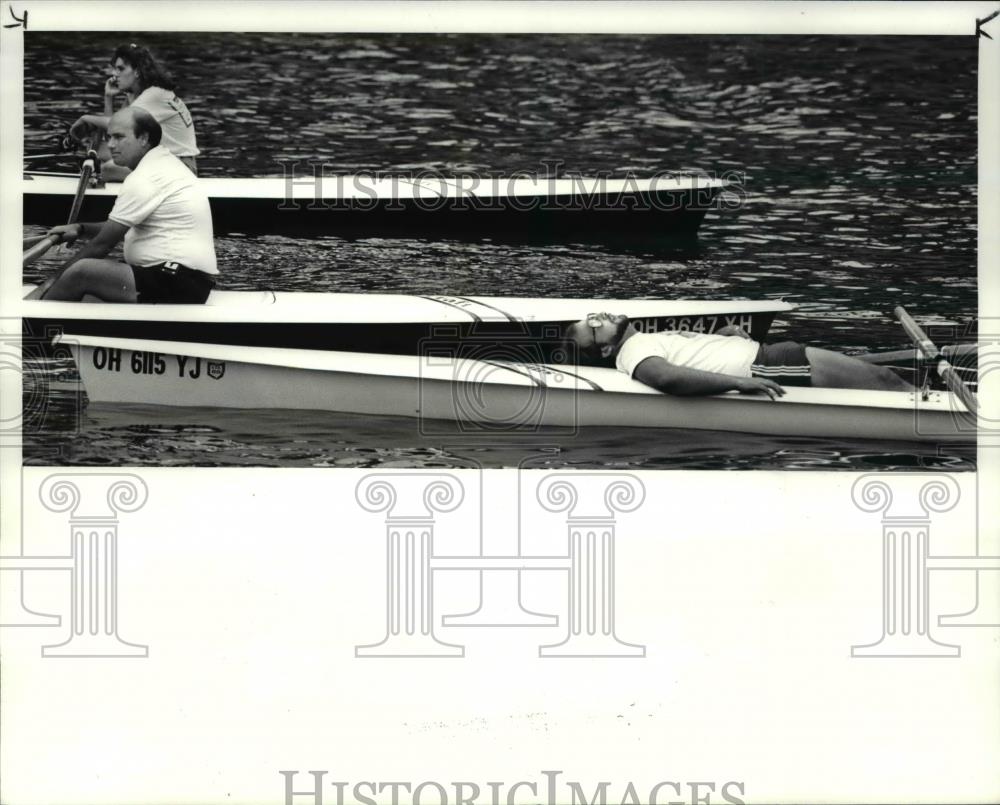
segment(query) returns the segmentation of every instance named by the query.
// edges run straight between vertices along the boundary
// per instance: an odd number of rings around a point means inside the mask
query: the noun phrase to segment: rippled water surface
[[[25,40],[25,151],[45,152],[79,113],[99,111],[106,57],[121,40],[148,43],[170,68],[196,121],[203,176],[280,175],[283,161],[323,161],[331,173],[363,170],[651,174],[662,169],[745,173],[739,206],[709,213],[697,244],[572,242],[540,243],[231,235],[216,240],[226,288],[251,289],[675,298],[783,298],[799,306],[771,331],[819,346],[861,351],[907,346],[891,308],[901,303],[922,321],[961,326],[976,315],[976,40],[971,37],[793,37],[187,34],[183,35],[27,34]],[[454,466],[538,462],[538,466],[708,468],[971,467],[973,458],[910,445],[766,439],[732,434],[659,433],[654,446],[637,430],[591,431],[538,457],[527,447],[475,452],[421,439],[413,422],[337,415],[92,406],[78,419],[53,397],[47,432],[33,439],[25,460],[91,464],[197,464]],[[56,254],[26,271],[25,280],[37,281],[59,263]],[[73,161],[45,165],[75,170]]]

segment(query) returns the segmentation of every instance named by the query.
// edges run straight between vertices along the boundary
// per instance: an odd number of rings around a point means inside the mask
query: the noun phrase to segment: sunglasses
[[[604,319],[598,314],[592,313],[587,315],[586,320],[586,324],[592,331],[593,339],[596,345],[598,341],[597,332],[604,322]]]

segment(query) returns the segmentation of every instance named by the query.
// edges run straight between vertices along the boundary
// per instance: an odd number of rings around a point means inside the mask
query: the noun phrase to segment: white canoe
[[[92,336],[337,351],[417,354],[432,339],[448,344],[455,341],[530,344],[543,348],[538,360],[548,361],[547,352],[559,345],[565,326],[594,312],[624,313],[644,331],[681,330],[712,332],[732,324],[745,328],[756,340],[764,340],[776,314],[794,309],[794,305],[778,300],[637,300],[503,297],[472,297],[449,295],[358,294],[214,291],[205,305],[152,305],[90,304],[23,300],[11,307],[11,313],[24,317],[26,333],[40,339],[62,331]]]
[[[789,388],[781,400],[732,393],[710,397],[686,398],[664,395],[611,369],[474,359],[457,346],[454,352],[417,356],[366,354],[105,338],[67,334],[61,341],[73,354],[91,402],[136,403],[172,406],[320,410],[420,418],[424,432],[440,419],[478,424],[486,432],[552,427],[572,432],[577,428],[596,426],[696,429],[807,437],[942,442],[975,442],[976,422],[952,393],[933,391],[925,401],[919,393],[800,388]]]
[[[659,175],[649,178],[581,178],[444,176],[428,175],[418,178],[374,175],[315,176],[307,171],[293,175],[256,178],[199,178],[210,200],[216,232],[230,232],[302,230],[350,234],[402,233],[468,235],[505,234],[528,238],[567,233],[584,238],[606,232],[693,235],[718,194],[731,183],[724,180],[693,175]],[[25,223],[51,226],[65,219],[77,187],[77,175],[25,172],[22,183]],[[80,220],[103,220],[111,209],[122,184],[111,182],[87,191]]]

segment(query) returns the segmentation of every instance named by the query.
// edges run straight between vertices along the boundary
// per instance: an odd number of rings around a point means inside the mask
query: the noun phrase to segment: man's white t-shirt
[[[132,102],[131,106],[139,107],[151,114],[162,128],[161,145],[175,155],[181,157],[195,157],[199,155],[192,118],[184,102],[172,91],[153,86],[146,89]]]
[[[174,262],[211,274],[219,273],[217,268],[211,212],[208,199],[192,172],[161,144],[146,153],[134,170],[125,178],[109,219],[130,228],[124,239],[124,257],[130,265],[145,266],[168,262]]]
[[[637,333],[626,340],[616,358],[616,368],[632,377],[640,362],[650,357],[659,357],[674,365],[704,371],[743,377],[751,377],[751,365],[756,357],[760,344],[754,341],[743,337],[667,331],[655,333]]]

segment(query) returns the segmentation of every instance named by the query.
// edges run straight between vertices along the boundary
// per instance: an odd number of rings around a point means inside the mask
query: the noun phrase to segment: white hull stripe
[[[432,302],[436,302],[463,312],[470,316],[473,321],[478,322],[482,321],[481,317],[464,307],[439,297],[427,296],[423,296],[422,298]]]
[[[493,310],[502,315],[509,321],[520,321],[518,319],[507,312],[493,305],[488,304],[481,301],[469,299],[470,298],[459,296],[454,297],[487,309]]]
[[[751,364],[751,372],[755,375],[771,375],[794,376],[802,376],[806,377],[811,376],[811,366],[767,366]]]
[[[539,387],[550,388],[545,378],[552,374],[569,376],[586,385],[593,391],[600,391],[604,390],[599,384],[587,378],[559,367],[558,372],[553,372],[553,367],[542,364],[523,364],[517,365],[501,361],[481,360],[481,362],[522,375],[530,379]]]

